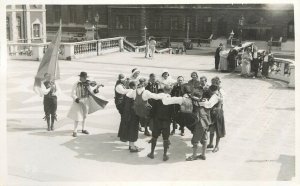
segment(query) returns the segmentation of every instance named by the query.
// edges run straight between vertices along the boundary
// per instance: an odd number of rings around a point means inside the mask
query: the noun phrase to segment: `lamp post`
[[[95,28],[96,26],[96,38],[98,41],[98,33],[97,26],[100,18],[98,13],[97,13],[94,18],[96,24]]]
[[[147,30],[148,28],[146,26],[145,24],[144,31],[145,37],[144,35],[145,39],[144,37],[145,45],[145,58],[147,58],[147,51],[148,53],[147,48]]]
[[[95,26],[93,24],[92,28],[93,34],[94,32],[93,37],[93,41],[95,38]]]
[[[233,29],[232,32],[230,34],[231,45],[232,47],[232,42],[234,34]]]
[[[239,19],[240,33],[241,31],[240,42],[241,44],[242,42],[243,28],[245,19],[243,15],[242,15],[240,19]]]

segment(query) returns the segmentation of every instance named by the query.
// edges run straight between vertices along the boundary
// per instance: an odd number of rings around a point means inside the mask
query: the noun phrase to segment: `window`
[[[61,6],[59,5],[55,5],[54,8],[54,20],[55,22],[59,22],[61,18]]]
[[[6,17],[6,28],[7,36],[7,40],[10,40],[10,26],[9,17]]]
[[[93,19],[92,16],[92,6],[90,5],[86,5],[88,6],[84,6],[84,10],[85,20],[91,21]]]
[[[152,28],[156,30],[161,30],[163,26],[162,25],[162,18],[160,15],[159,17],[155,16],[154,18],[153,16],[153,23]]]
[[[204,32],[208,32],[211,33],[212,31],[212,18],[210,17],[206,17],[204,21],[203,30]]]
[[[171,17],[171,30],[178,30],[179,28],[179,19],[176,15],[175,17]]]
[[[22,35],[21,24],[21,17],[18,16],[17,19],[17,25],[18,39],[22,39]]]
[[[189,26],[189,31],[194,31],[195,29],[195,20],[191,17],[186,17],[184,20],[184,25],[183,30],[187,31],[187,27]]]
[[[70,23],[75,23],[76,21],[76,7],[72,5],[73,6],[69,6],[69,13],[70,19]]]
[[[137,28],[137,20],[136,16],[132,15],[126,16],[119,16],[121,15],[117,16],[116,15],[115,24],[116,29],[124,29],[133,30]]]
[[[33,37],[38,38],[40,37],[40,24],[33,24]]]

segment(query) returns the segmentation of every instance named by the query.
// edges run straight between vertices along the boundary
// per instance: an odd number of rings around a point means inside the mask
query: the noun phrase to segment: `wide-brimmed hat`
[[[88,76],[86,72],[81,72],[79,76],[78,74],[78,76],[87,78]]]

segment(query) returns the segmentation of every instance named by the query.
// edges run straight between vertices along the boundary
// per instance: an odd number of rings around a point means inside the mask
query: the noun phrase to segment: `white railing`
[[[96,40],[79,42],[69,43],[61,43],[59,53],[59,59],[65,60],[69,60],[86,57],[91,56],[95,56],[107,53],[118,52],[123,51],[124,47],[123,46],[123,37],[117,37],[115,38],[111,38]],[[41,43],[37,44],[31,43],[8,43],[7,48],[10,59],[20,59],[37,60],[41,60],[49,44],[50,43]]]

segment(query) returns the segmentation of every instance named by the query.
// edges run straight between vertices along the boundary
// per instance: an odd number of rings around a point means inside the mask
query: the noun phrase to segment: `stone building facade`
[[[7,5],[6,10],[6,30],[7,38],[8,42],[17,43],[39,43],[46,42],[46,10],[45,5]]]
[[[57,30],[60,16],[63,21],[63,31],[70,32],[84,32],[87,24],[95,25],[100,38],[119,36],[125,36],[132,40],[141,40],[145,34],[144,28],[147,27],[147,36],[152,35],[158,37],[185,38],[188,34],[190,38],[208,38],[212,33],[215,39],[221,37],[228,38],[232,30],[235,34],[234,37],[243,37],[243,39],[268,41],[272,36],[274,40],[282,37],[284,42],[286,39],[294,40],[294,8],[292,4],[273,5],[269,4],[221,4],[169,5],[47,5],[47,31],[53,31]],[[98,14],[100,19],[96,22],[94,18]],[[244,24],[240,24],[242,19]]]

